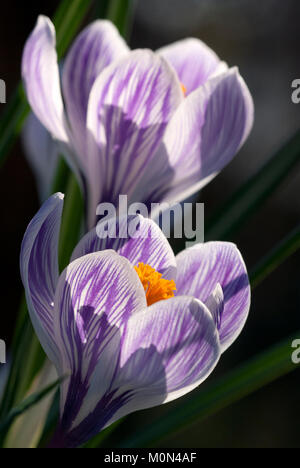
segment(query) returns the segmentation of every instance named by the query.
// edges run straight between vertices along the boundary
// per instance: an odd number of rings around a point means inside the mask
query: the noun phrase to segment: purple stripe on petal
[[[68,142],[63,102],[61,93],[59,71],[57,61],[55,30],[53,25],[49,18],[40,15],[36,26],[26,43],[23,54],[22,63],[22,75],[24,82],[28,99],[33,111],[38,118],[53,136],[57,139],[63,142]]]
[[[132,315],[143,309],[146,305],[145,293],[138,276],[128,261],[111,250],[88,255],[71,263],[60,277],[55,298],[55,337],[61,354],[60,371],[62,375],[71,374],[71,378],[63,382],[61,396],[62,419],[64,426],[71,426],[75,418],[82,420],[94,408],[110,386],[118,360],[118,354],[120,347],[120,327]]]
[[[144,192],[144,187],[152,187],[149,195],[150,201],[165,200],[171,203],[182,201],[205,186],[209,182],[232,160],[249,134],[252,127],[254,114],[252,98],[246,85],[236,69],[232,69],[211,79],[204,85],[187,97],[175,114],[168,126],[162,143],[155,157],[157,163],[147,172],[140,185],[136,186],[135,198],[139,198]]]
[[[179,79],[186,89],[188,94],[204,84],[211,76],[215,74],[220,64],[220,60],[212,49],[211,49],[204,43],[198,39],[192,38],[182,40],[162,48],[157,51],[157,52],[169,61],[177,72]]]
[[[208,377],[218,362],[220,355],[220,348],[218,334],[212,318],[206,306],[195,299],[182,297],[160,302],[131,317],[120,329],[121,340],[117,362],[115,358],[116,349],[111,356],[114,372],[113,378],[103,394],[102,390],[104,381],[93,375],[93,386],[85,396],[83,408],[69,430],[63,419],[55,441],[56,445],[64,445],[72,447],[79,446],[98,432],[118,419],[134,411],[151,407],[170,401],[183,395],[195,388]],[[92,405],[89,401],[89,395],[95,397]],[[101,368],[105,367],[106,361],[101,360]],[[109,352],[105,358],[109,360]],[[71,391],[76,395],[76,389]],[[97,403],[95,395],[99,397]],[[79,391],[77,398],[81,396]]]
[[[100,222],[97,227],[85,236],[80,242],[76,248],[72,256],[72,260],[94,252],[106,250],[114,250],[120,255],[126,257],[132,264],[137,266],[140,263],[148,264],[153,268],[162,273],[165,279],[176,279],[176,260],[173,252],[167,240],[155,222],[149,219],[144,218],[140,215],[128,217],[123,216],[117,220],[113,219],[109,221]]]
[[[208,377],[215,367],[220,357],[220,347],[218,333],[209,311],[204,304],[192,298],[180,297],[156,303],[145,311],[131,318],[126,327],[121,349],[120,368],[117,373],[112,388],[118,388],[120,394],[126,391],[133,391],[132,398],[115,414],[110,423],[134,411],[148,408],[171,401],[184,395],[198,386]]]
[[[222,242],[212,242],[205,244],[199,244],[180,253],[177,257],[177,294],[193,296],[206,303],[208,307],[212,306],[210,297],[212,293],[216,294],[215,299],[222,306],[221,317],[221,321],[219,327],[220,340],[223,352],[234,342],[241,332],[247,319],[250,307],[250,287],[246,267],[241,255],[237,248],[234,244]],[[224,310],[221,296],[216,287],[217,283],[222,287],[224,298]],[[215,319],[216,320],[215,312],[212,312]]]
[[[153,157],[162,139],[167,124],[183,98],[179,82],[170,65],[162,58],[148,50],[139,50],[130,53],[127,58],[117,62],[106,68],[96,81],[91,92],[88,111],[87,124],[90,133],[88,154],[90,175],[89,180],[92,191],[90,195],[90,226],[94,224],[96,208],[99,201],[108,201],[117,203],[119,194],[127,194],[129,198],[135,187],[144,174],[154,163]]]
[[[81,159],[85,157],[86,131],[86,118],[88,102],[91,89],[96,79],[106,66],[110,65],[114,61],[127,54],[129,50],[125,42],[118,32],[114,25],[108,21],[101,21],[99,20],[94,22],[82,31],[71,47],[66,59],[63,70],[63,90],[68,116],[73,132],[73,137],[76,144],[78,155]]]
[[[54,297],[59,275],[58,264],[58,244],[62,211],[63,207],[63,196],[60,194],[56,194],[46,201],[40,210],[30,223],[25,234],[22,245],[20,259],[20,264],[22,280],[25,288],[27,303],[31,319],[36,332],[43,347],[50,359],[57,365],[58,360],[57,345],[54,338],[53,321],[54,308],[53,310]]]
[[[194,298],[184,297],[178,297],[156,303],[141,314],[131,318],[127,324],[121,352],[120,366],[121,370],[115,381],[115,385],[128,382],[136,389],[147,387],[150,395],[159,391],[163,388],[167,392],[166,402],[185,394],[187,389],[198,386],[210,373],[215,366],[219,358],[219,347],[218,334],[210,313],[204,304]],[[163,368],[163,375],[160,373]]]

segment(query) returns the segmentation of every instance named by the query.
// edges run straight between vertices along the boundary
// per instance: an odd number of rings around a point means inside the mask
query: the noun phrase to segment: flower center
[[[147,264],[139,263],[139,265],[134,267],[137,273],[144,288],[146,296],[148,307],[155,303],[159,301],[168,299],[174,297],[174,291],[176,291],[176,283],[172,280],[168,280],[164,279],[160,273]]]
[[[187,93],[187,90],[185,86],[181,83],[181,88],[184,95],[185,97]]]

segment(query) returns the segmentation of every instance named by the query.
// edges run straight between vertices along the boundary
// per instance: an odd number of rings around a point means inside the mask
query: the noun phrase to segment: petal
[[[90,254],[77,260],[70,264],[60,277],[55,297],[55,338],[60,350],[60,375],[71,375],[69,379],[64,382],[61,394],[62,419],[61,424],[64,430],[69,430],[73,422],[80,412],[79,418],[87,416],[108,388],[114,372],[114,366],[117,362],[120,343],[120,326],[134,314],[146,308],[146,302],[144,290],[134,269],[126,259],[111,251]]]
[[[220,284],[217,284],[216,288],[214,290],[210,296],[208,298],[205,303],[207,307],[212,315],[216,325],[218,329],[219,330],[221,326],[221,322],[224,310],[224,296],[222,288]]]
[[[20,258],[21,275],[25,290],[27,303],[28,308],[31,320],[42,346],[52,362],[57,363],[58,359],[57,348],[54,337],[53,331],[53,304],[57,282],[59,277],[58,262],[58,245],[63,204],[63,194],[56,194],[47,200],[29,225],[25,234],[22,244]]]
[[[50,195],[58,160],[58,149],[56,143],[46,129],[35,116],[32,112],[26,122],[22,136],[22,139],[26,156],[28,161],[34,172],[38,188],[41,201],[45,201]]]
[[[177,76],[168,63],[162,58],[148,50],[139,50],[130,53],[126,58],[111,65],[104,70],[96,81],[90,95],[87,121],[88,131],[90,132],[88,158],[89,182],[91,191],[90,208],[90,225],[94,224],[96,208],[97,204],[101,201],[117,202],[118,194],[127,194],[129,197],[138,181],[154,162],[153,157],[162,139],[167,124],[184,97]]]
[[[26,43],[23,54],[22,63],[22,75],[24,82],[29,103],[36,116],[56,139],[63,142],[68,142],[63,102],[60,86],[59,70],[57,61],[55,29],[50,19],[44,16],[40,16],[36,26]]]
[[[124,215],[118,219],[112,219],[108,221],[103,221],[98,224],[97,228],[88,233],[79,243],[72,256],[72,261],[90,253],[107,250],[114,250],[120,255],[128,259],[132,265],[137,265],[140,263],[148,264],[159,272],[162,273],[165,279],[174,279],[176,276],[176,260],[173,252],[167,240],[155,222],[140,215],[128,217]],[[110,232],[110,237],[107,236]]]
[[[147,406],[152,404],[151,400],[164,397],[163,402],[169,402],[189,392],[205,380],[215,367],[220,355],[218,333],[209,311],[205,305],[196,299],[187,297],[179,297],[158,302],[139,315],[131,318],[127,324],[121,350],[120,371],[115,380],[114,386],[123,386],[130,385],[136,396],[142,392],[141,398],[147,400]]]
[[[178,270],[176,283],[177,287],[177,291],[179,295],[187,295],[196,297],[211,307],[211,295],[213,291],[216,303],[218,308],[222,307],[219,328],[220,340],[223,352],[234,342],[241,332],[247,319],[250,307],[250,297],[251,295],[249,281],[245,264],[240,252],[234,244],[223,242],[213,242],[205,244],[198,244],[193,247],[182,252],[177,257],[177,266]],[[221,293],[219,288],[215,289],[217,284],[221,286],[222,290]],[[216,313],[212,311],[213,314],[216,318]],[[222,298],[224,293],[224,305]]]
[[[89,95],[92,87],[96,79],[105,67],[128,53],[129,49],[116,28],[111,22],[98,20],[94,22],[82,31],[71,47],[66,59],[63,70],[63,90],[69,121],[70,122],[79,157],[83,158],[85,156],[86,130],[86,118]]]
[[[189,38],[174,43],[158,50],[157,52],[169,61],[175,69],[178,75],[180,81],[186,89],[188,94],[204,84],[211,76],[215,74],[221,62],[219,58],[212,49],[200,40],[195,38]]]
[[[73,425],[73,430],[67,435],[68,445],[76,446],[84,442],[97,433],[104,427],[111,424],[118,419],[134,411],[149,408],[175,399],[191,391],[206,379],[215,367],[220,357],[220,348],[217,330],[209,312],[205,305],[192,298],[177,298],[158,303],[138,314],[132,316],[123,328],[121,346],[118,350],[118,359],[113,359],[117,350],[112,348],[107,354],[111,353],[112,379],[103,396],[99,395],[97,404],[91,412],[85,411],[85,420],[82,413]],[[95,382],[103,382],[99,374]],[[98,372],[104,373],[103,364]]]
[[[202,188],[218,174],[234,157],[248,136],[253,123],[253,104],[251,96],[246,85],[236,69],[232,69],[211,79],[203,86],[188,96],[179,108],[168,126],[162,143],[155,157],[156,164],[152,166],[135,192],[135,198],[140,197],[145,187],[151,187],[151,200],[158,201],[164,199],[171,204],[185,199]]]

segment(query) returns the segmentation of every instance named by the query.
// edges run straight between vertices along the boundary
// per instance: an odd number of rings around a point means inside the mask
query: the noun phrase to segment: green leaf
[[[53,181],[51,193],[49,196],[54,193],[60,192],[65,193],[66,193],[68,185],[71,172],[65,160],[64,156],[60,156],[57,167],[55,176]]]
[[[268,197],[274,192],[293,170],[295,170],[297,165],[300,161],[300,131],[298,131],[294,137],[279,151],[244,185],[223,205],[216,212],[206,225],[206,240],[217,240],[228,239],[252,215],[253,215]]]
[[[135,6],[136,0],[111,0],[108,7],[107,18],[115,24],[119,30],[120,34],[126,38],[129,36],[132,24],[133,12]]]
[[[256,287],[276,269],[287,259],[297,251],[300,247],[300,225],[294,230],[283,240],[268,254],[262,259],[250,273],[250,278],[252,289]]]
[[[93,3],[93,0],[62,0],[54,16],[53,20],[56,30],[58,59],[62,58],[67,50]]]
[[[26,354],[30,346],[33,334],[33,330],[30,322],[26,318],[22,316],[22,324],[18,332],[19,342],[18,346],[15,346],[13,358],[8,379],[3,397],[1,402],[0,415],[0,421],[7,414],[15,403],[15,396],[17,389],[19,383],[22,366],[18,365],[15,365],[15,363],[24,363],[24,359],[26,359]]]
[[[59,249],[59,262],[61,271],[68,265],[71,255],[78,241],[82,226],[84,206],[83,197],[76,178],[74,174],[70,174],[70,176],[65,196],[61,230],[60,234]]]
[[[22,85],[19,85],[15,92],[9,101],[5,106],[2,114],[0,120],[0,167],[4,163],[7,156],[9,152],[12,147],[14,142],[20,133],[21,129],[29,112],[29,107],[27,103]]]
[[[83,448],[87,449],[88,448],[99,448],[104,447],[104,443],[115,430],[121,425],[125,418],[122,418],[111,425],[94,437],[87,443],[81,448]]]
[[[28,410],[33,406],[40,402],[42,399],[50,393],[61,383],[62,379],[58,380],[41,391],[32,395],[26,399],[20,404],[16,407],[12,409],[6,417],[0,421],[0,430],[1,438],[5,437],[5,435],[8,429],[15,420],[18,417]]]
[[[20,84],[12,97],[4,108],[3,112],[0,119],[0,167],[4,162],[22,128],[24,122],[30,110],[28,105],[26,99],[22,84]],[[75,35],[84,17],[87,13],[92,3],[92,0],[64,0],[61,3],[54,17],[54,23],[56,27],[57,35],[57,43],[58,57],[61,58],[66,51],[71,41]]]
[[[59,388],[56,392],[51,405],[45,424],[38,446],[40,448],[46,447],[50,442],[53,436],[57,426],[59,422],[59,415],[60,397],[60,393]]]
[[[93,17],[98,18],[107,18],[108,8],[109,8],[110,0],[96,0],[95,3]]]
[[[141,447],[151,447],[156,446],[167,438],[173,437],[185,429],[190,428],[192,424],[201,422],[206,418],[225,408],[288,373],[293,371],[298,368],[291,360],[292,349],[291,345],[297,333],[283,342],[274,346],[267,351],[260,354],[245,364],[232,371],[225,376],[202,386],[190,396],[188,401],[185,401],[174,410],[167,412],[164,417],[152,422],[150,426],[140,427],[138,431],[123,442],[121,446],[126,448]],[[300,330],[297,335],[300,336]]]

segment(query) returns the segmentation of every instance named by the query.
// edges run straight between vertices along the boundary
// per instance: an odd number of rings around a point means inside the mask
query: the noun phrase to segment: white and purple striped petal
[[[155,162],[135,190],[134,198],[138,199],[146,195],[145,187],[149,188],[147,197],[156,202],[164,199],[170,203],[182,201],[205,186],[210,181],[232,160],[248,136],[253,124],[253,103],[248,88],[236,69],[232,69],[227,72],[213,78],[189,96],[185,100],[178,109],[168,126],[162,143],[155,157]]]
[[[99,20],[94,22],[83,30],[74,42],[66,58],[63,69],[63,91],[68,117],[71,127],[78,155],[82,159],[83,167],[86,149],[86,122],[88,102],[91,89],[96,79],[106,66],[126,55],[129,51],[128,47],[116,28],[110,21]]]
[[[209,79],[220,70],[220,66],[222,63],[216,53],[200,40],[195,38],[189,38],[174,43],[158,50],[157,52],[169,61],[175,69],[178,75],[180,81],[186,89],[187,95],[204,84]],[[226,66],[227,65],[223,64],[223,71]]]
[[[98,366],[99,375],[93,375],[94,387],[87,392],[83,406],[67,435],[58,434],[57,439],[62,436],[64,444],[70,447],[78,446],[88,440],[103,428],[129,413],[171,401],[189,392],[203,382],[216,366],[220,356],[220,348],[218,334],[213,320],[206,306],[193,298],[176,298],[168,301],[162,301],[139,313],[132,316],[127,323],[118,330],[112,330],[116,342],[105,350],[105,359],[101,359],[103,366]],[[114,348],[117,343],[121,343],[117,357]],[[98,402],[95,397],[90,405],[88,399],[94,397],[98,393]],[[75,387],[72,391],[79,397]]]
[[[45,351],[53,363],[57,364],[58,360],[58,354],[57,343],[54,336],[53,324],[54,316],[54,297],[59,276],[58,261],[58,244],[63,204],[63,194],[56,194],[46,201],[40,210],[30,223],[25,234],[21,248],[20,263],[21,275],[26,294],[26,298],[30,316],[32,322],[39,339]]]
[[[251,293],[247,271],[244,261],[238,249],[234,244],[223,242],[212,242],[205,244],[199,244],[180,253],[177,257],[177,268],[178,270],[176,282],[177,288],[177,295],[186,295],[193,296],[206,303],[209,308],[213,306],[212,299],[215,303],[212,312],[219,329],[220,339],[223,352],[232,344],[242,331],[249,314]],[[221,289],[217,285],[221,285]]]
[[[90,225],[94,225],[96,208],[100,200],[117,203],[119,194],[127,194],[129,198],[135,186],[141,178],[156,162],[153,157],[163,137],[166,126],[177,108],[184,98],[176,73],[164,59],[148,50],[138,50],[131,53],[125,58],[111,65],[104,70],[96,81],[91,91],[88,111],[87,124],[89,135],[88,165],[89,175],[89,183],[91,190],[89,205],[90,209]],[[138,201],[144,200],[143,196]]]
[[[23,54],[22,63],[22,75],[26,90],[28,101],[34,113],[56,140],[66,143],[69,141],[67,133],[66,121],[62,96],[61,92],[59,70],[57,61],[55,28],[50,19],[44,16],[40,16],[36,26],[26,43]]]
[[[96,406],[109,389],[118,362],[121,343],[120,327],[132,316],[146,307],[145,293],[137,274],[128,260],[112,251],[106,251],[91,254],[72,262],[62,274],[57,287],[55,299],[55,338],[60,351],[59,371],[62,376],[70,374],[70,378],[63,382],[61,396],[61,407],[62,411],[61,430],[68,431],[72,428],[74,421],[86,417]]]
[[[155,222],[140,215],[134,216],[122,216],[118,219],[113,219],[98,223],[97,228],[88,233],[79,243],[72,256],[72,261],[90,253],[107,250],[114,250],[120,255],[128,259],[132,265],[136,266],[140,263],[148,264],[157,271],[161,273],[165,279],[176,279],[176,260],[173,252],[166,238]]]

